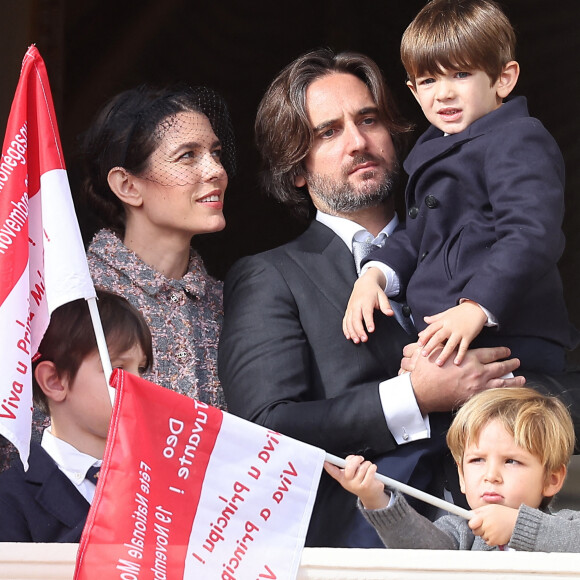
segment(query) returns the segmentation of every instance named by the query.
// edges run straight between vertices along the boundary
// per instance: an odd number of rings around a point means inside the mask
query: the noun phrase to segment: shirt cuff
[[[369,268],[374,267],[379,269],[384,275],[386,280],[386,284],[384,291],[387,296],[397,296],[400,292],[400,283],[399,278],[395,271],[384,263],[377,261],[370,261],[363,266],[360,275],[362,276]]]
[[[476,302],[472,301],[480,307],[486,316],[487,320],[485,324],[486,327],[494,327],[499,326],[497,319],[491,312],[480,304]],[[460,304],[471,299],[463,298],[459,302]]]
[[[410,373],[405,373],[379,384],[379,393],[383,410],[388,428],[399,445],[430,437],[430,425],[428,416],[423,416],[420,411],[412,387]]]

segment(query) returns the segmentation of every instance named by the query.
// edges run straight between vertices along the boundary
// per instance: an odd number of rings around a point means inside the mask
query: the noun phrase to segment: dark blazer
[[[395,462],[383,474],[412,483],[415,468],[421,463],[419,455],[434,442],[428,440],[418,445],[408,444],[398,448],[386,424],[378,392],[378,383],[395,376],[400,366],[403,346],[416,338],[405,333],[395,320],[389,317],[376,317],[376,329],[368,343],[356,345],[345,339],[342,330],[342,319],[356,276],[352,254],[341,239],[325,225],[314,221],[304,233],[294,241],[264,253],[239,260],[227,275],[224,292],[224,324],[219,346],[218,369],[229,412],[343,457],[350,453],[358,453],[374,461],[386,454]],[[331,546],[382,545],[352,540],[353,521],[358,517],[354,498],[324,473],[306,545]],[[417,481],[417,486],[428,486],[425,482]]]
[[[74,485],[60,470],[48,453],[37,443],[32,442],[31,447],[28,472],[24,472],[22,465],[18,459],[8,471],[0,473],[0,542],[40,542],[44,543],[57,542],[69,543],[79,542],[90,506],[88,502],[79,492]]]
[[[517,97],[476,121],[460,133],[444,137],[440,130],[432,126],[420,137],[404,164],[409,177],[406,193],[407,216],[405,229],[394,234],[384,248],[370,255],[368,259],[378,259],[392,267],[407,287],[406,298],[419,331],[425,327],[423,316],[441,312],[457,304],[460,298],[470,298],[490,310],[499,321],[499,329],[484,329],[484,334],[494,335],[494,343],[512,347],[511,337],[537,337],[554,343],[561,348],[571,348],[577,344],[577,333],[569,323],[557,263],[564,248],[564,237],[561,229],[564,212],[564,166],[561,154],[553,138],[538,120],[529,116],[525,98]]]

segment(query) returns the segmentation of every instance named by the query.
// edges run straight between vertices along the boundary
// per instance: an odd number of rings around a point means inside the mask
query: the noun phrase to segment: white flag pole
[[[377,473],[375,477],[389,488],[399,491],[413,497],[468,520],[472,518],[473,512],[465,509],[412,487]],[[326,453],[326,461],[341,468],[345,467],[347,461],[337,456]]]
[[[115,397],[115,389],[110,386],[110,380],[112,372],[112,367],[104,333],[97,305],[96,297],[86,299],[88,304],[95,334],[99,353],[110,396],[111,402],[113,405]]]

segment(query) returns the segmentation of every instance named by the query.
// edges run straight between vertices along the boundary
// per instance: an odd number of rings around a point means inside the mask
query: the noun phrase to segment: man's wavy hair
[[[308,119],[306,108],[306,91],[311,83],[333,73],[351,74],[361,80],[367,86],[378,109],[380,117],[390,131],[398,158],[404,154],[407,143],[407,136],[412,127],[400,115],[377,64],[367,56],[352,52],[335,53],[330,49],[317,49],[301,56],[281,71],[268,88],[259,106],[255,124],[256,143],[262,159],[262,180],[264,188],[273,198],[290,208],[299,218],[306,219],[313,215],[313,206],[306,187],[299,188],[295,186],[296,177],[305,174],[304,161],[313,144],[313,131]]]

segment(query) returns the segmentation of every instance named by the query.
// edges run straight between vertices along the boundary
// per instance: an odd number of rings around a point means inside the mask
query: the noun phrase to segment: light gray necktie
[[[364,241],[353,240],[353,253],[357,274],[360,275],[361,266],[361,262],[374,250],[382,246],[380,246],[370,242]]]
[[[380,245],[365,241],[359,241],[355,239],[352,245],[353,253],[357,274],[360,274],[361,267],[361,263],[372,251],[381,247]],[[403,313],[403,306],[398,302],[394,300],[389,300],[395,318],[402,328],[409,334],[415,334],[416,330],[409,316],[405,316]],[[386,236],[383,242],[386,241]]]

